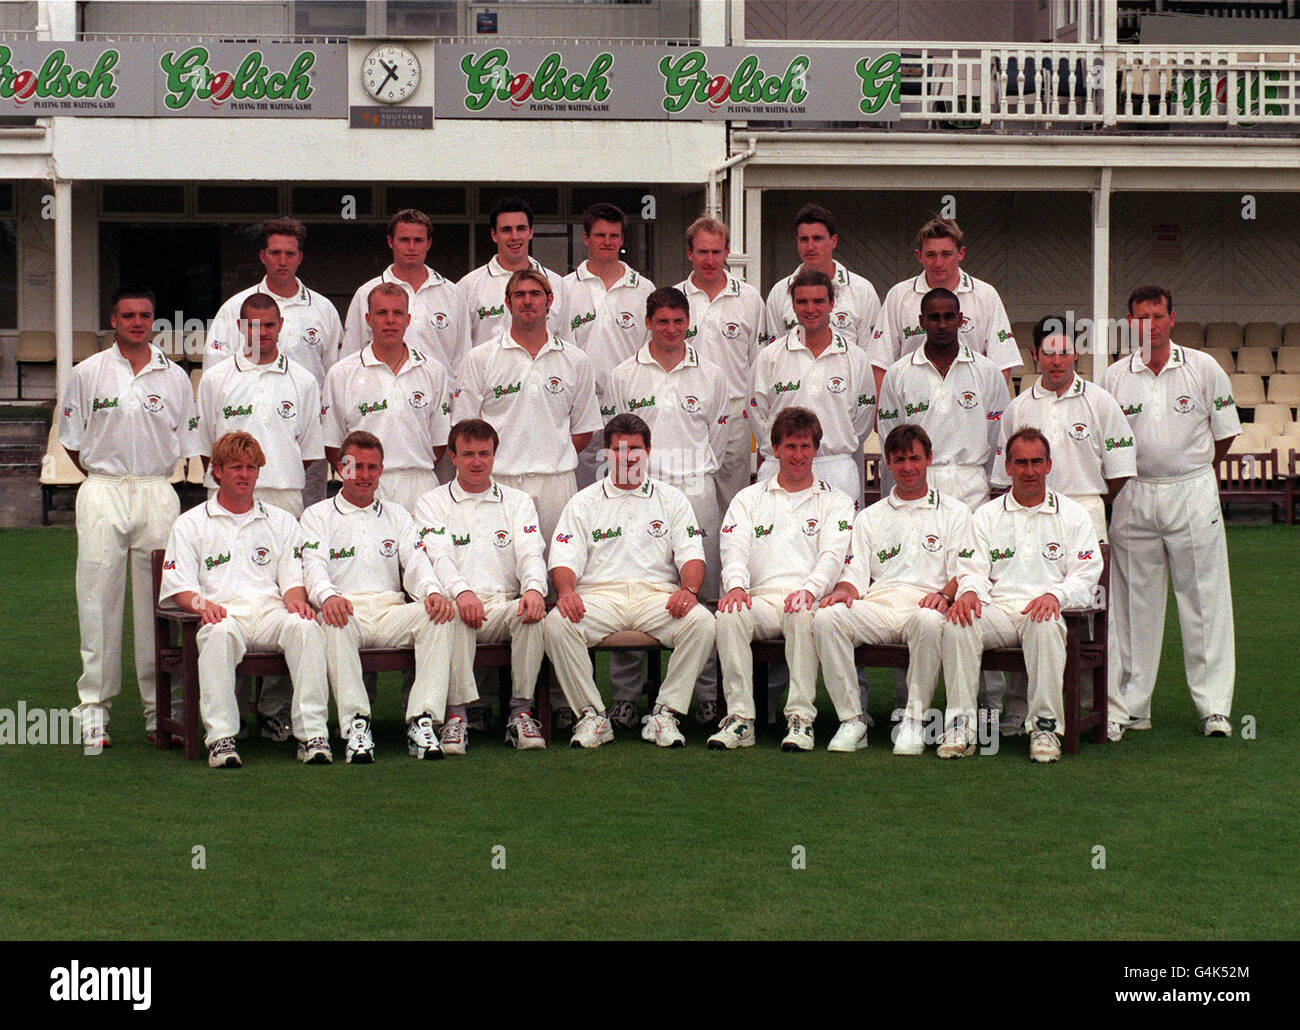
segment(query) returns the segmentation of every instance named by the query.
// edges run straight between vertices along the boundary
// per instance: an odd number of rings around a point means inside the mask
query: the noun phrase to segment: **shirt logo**
[[[571,330],[575,331],[583,325],[594,321],[596,316],[594,311],[590,311],[583,314],[575,315],[571,321],[570,326]]]
[[[420,409],[425,408],[428,404],[428,397],[425,392],[416,390],[409,395],[408,401],[411,407],[415,409]]]
[[[387,400],[379,402],[362,403],[358,405],[359,411],[362,417],[382,411],[386,411],[388,407]]]
[[[878,415],[879,419],[887,421],[897,419],[899,415],[898,409],[884,409],[879,411]]]
[[[164,571],[173,571],[177,568],[175,560],[169,560],[164,561],[163,568]]]
[[[1105,450],[1110,451],[1121,448],[1133,448],[1135,439],[1131,437],[1117,439],[1113,438],[1107,438],[1105,442]]]
[[[573,538],[572,534],[568,533],[561,533],[556,535],[555,542],[563,544],[566,544],[571,542]]]
[[[434,328],[440,330],[446,329],[450,324],[450,318],[443,312],[439,311],[434,313],[430,317],[430,321]]]
[[[906,415],[911,417],[929,410],[928,400],[915,404],[909,403],[905,404],[904,409]]]
[[[957,397],[957,402],[963,409],[972,409],[976,407],[978,403],[978,397],[973,391],[961,391]]]
[[[259,566],[264,566],[270,563],[271,557],[271,553],[269,549],[263,546],[257,548],[252,552],[251,559],[253,563]]]
[[[333,548],[329,548],[329,559],[334,560],[347,559],[355,557],[355,545],[348,548],[341,548],[337,549]]]
[[[1227,407],[1231,407],[1235,406],[1235,401],[1234,396],[1230,395],[1225,398],[1215,397],[1213,403],[1216,411],[1220,411]]]
[[[662,537],[666,534],[667,530],[666,524],[662,520],[656,519],[650,522],[648,526],[648,531],[651,536],[657,538]]]
[[[232,406],[224,406],[222,410],[222,414],[225,419],[240,417],[251,416],[254,408],[250,405]]]
[[[519,393],[521,390],[521,381],[511,384],[497,385],[493,387],[491,393],[494,398],[498,399],[511,394]]]
[[[315,327],[306,327],[303,332],[303,340],[309,345],[314,347],[319,345],[321,337],[320,331]]]
[[[1077,556],[1079,561],[1085,561],[1092,560],[1094,555],[1094,551],[1090,549],[1077,552]]]
[[[277,412],[282,419],[293,419],[296,415],[296,410],[292,401],[284,400],[277,407]]]
[[[942,541],[936,534],[925,534],[922,539],[922,547],[927,551],[933,553],[939,552],[942,548]]]
[[[397,547],[395,539],[383,539],[380,544],[380,553],[383,558],[392,558],[396,556],[397,552]]]
[[[618,314],[616,321],[619,327],[625,330],[635,327],[635,319],[632,313],[627,311],[623,311]]]
[[[1131,416],[1142,413],[1143,405],[1139,403],[1137,404],[1123,407],[1122,410],[1126,416]]]
[[[648,398],[643,398],[639,399],[633,398],[628,401],[628,406],[629,412],[634,412],[637,410],[655,406],[657,400],[653,395]]]
[[[1062,557],[1063,553],[1061,545],[1056,542],[1049,542],[1044,547],[1042,551],[1043,557],[1050,561],[1057,561]]]
[[[468,546],[471,540],[471,534],[467,533],[463,536],[459,536],[453,533],[451,537],[454,546]]]
[[[421,540],[428,534],[445,535],[445,527],[425,527],[420,530],[419,533]]]
[[[986,419],[988,421],[1000,421],[1002,410],[988,412]]]
[[[618,411],[614,405],[606,406],[602,405],[600,409],[602,417],[609,418],[614,416]]]
[[[876,397],[863,393],[858,396],[857,401],[858,406],[865,407],[875,403]]]
[[[1191,397],[1187,395],[1182,395],[1177,398],[1174,403],[1174,410],[1180,413],[1190,413],[1193,409],[1193,405]]]
[[[773,384],[773,392],[777,394],[798,391],[802,380],[790,382]]]
[[[809,518],[804,520],[801,528],[805,536],[812,536],[816,534],[819,526],[819,521],[815,518]]]
[[[230,562],[231,556],[230,552],[215,556],[209,556],[204,559],[204,566],[206,570],[210,571],[217,567]]]
[[[622,537],[621,526],[608,528],[604,530],[593,530],[591,534],[593,542],[599,542],[605,540]]]
[[[681,405],[683,409],[689,413],[697,413],[703,409],[698,398],[693,395],[688,395],[682,398]]]
[[[842,311],[834,311],[830,320],[832,325],[839,329],[845,329],[850,327],[850,316],[848,312]]]
[[[504,314],[505,309],[503,304],[498,306],[490,307],[480,306],[475,312],[480,319],[486,319]]]
[[[769,524],[766,526],[759,525],[754,527],[754,533],[756,538],[760,538],[771,535],[774,524]]]
[[[1089,427],[1083,423],[1076,422],[1070,425],[1068,431],[1068,435],[1073,439],[1079,441],[1084,441],[1088,439],[1090,435]]]
[[[901,550],[901,544],[897,544],[891,549],[878,551],[876,557],[882,564],[899,554]]]
[[[737,339],[741,333],[741,325],[736,322],[728,322],[724,324],[722,331],[724,338],[731,340]]]
[[[995,549],[990,550],[990,561],[994,563],[1000,561],[1009,560],[1014,556],[1015,552],[1014,548],[1006,548],[1001,550]]]
[[[151,413],[158,413],[163,411],[165,406],[164,402],[160,395],[153,393],[146,396],[141,404],[145,410]]]
[[[974,324],[970,318],[964,313],[962,313],[959,323],[958,330],[960,332],[969,332],[974,328]]]
[[[558,377],[553,376],[546,379],[544,385],[546,390],[551,393],[557,395],[563,392],[565,388],[563,380]]]
[[[92,401],[92,413],[105,409],[112,408],[117,408],[119,404],[117,397],[101,399],[97,398]]]
[[[691,538],[697,536],[706,537],[707,533],[702,529],[690,524],[688,524],[686,529],[688,538]]]
[[[538,529],[537,524],[531,524],[525,526],[524,530],[524,534],[537,533]]]
[[[506,530],[498,530],[493,533],[493,542],[496,547],[501,548],[507,547],[511,544],[512,540],[510,533]]]
[[[960,558],[970,558],[974,556],[974,550],[970,548],[965,548],[960,550],[958,556]]]
[[[832,376],[827,381],[826,387],[828,391],[834,394],[840,394],[844,392],[846,388],[846,381],[843,377],[837,376]]]
[[[733,532],[736,527],[736,524],[727,524],[729,525],[722,526],[720,532],[725,534],[729,534]]]

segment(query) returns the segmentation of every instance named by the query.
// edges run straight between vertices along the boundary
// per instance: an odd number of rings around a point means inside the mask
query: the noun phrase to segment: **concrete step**
[[[10,419],[0,421],[0,448],[16,445],[34,444],[40,447],[43,452],[48,436],[50,427],[48,422],[38,419]]]

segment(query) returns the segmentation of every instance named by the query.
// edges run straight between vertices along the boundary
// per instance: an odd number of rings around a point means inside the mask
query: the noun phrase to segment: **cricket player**
[[[621,208],[603,202],[587,209],[583,215],[583,237],[589,257],[562,279],[560,295],[565,298],[566,310],[562,312],[560,336],[574,341],[591,359],[601,417],[610,417],[617,412],[608,399],[610,376],[616,367],[636,354],[649,338],[644,323],[645,301],[655,290],[654,283],[622,262],[619,257],[624,243],[627,219]],[[576,477],[579,489],[596,481],[600,447],[594,438],[580,454]]]
[[[565,697],[580,717],[574,728],[571,746],[594,748],[613,739],[613,731],[603,713],[587,648],[619,629],[648,633],[674,650],[653,712],[645,718],[641,737],[662,747],[682,747],[686,742],[678,727],[678,717],[685,712],[697,678],[714,645],[714,616],[697,602],[705,571],[703,546],[688,500],[678,489],[649,477],[650,428],[637,416],[624,414],[612,418],[604,429],[604,444],[611,453],[609,476],[576,494],[562,513],[550,550],[549,566],[558,601],[544,621],[546,647]]]
[[[1226,543],[1214,470],[1241,429],[1228,377],[1209,355],[1169,343],[1174,317],[1171,293],[1162,286],[1150,285],[1135,288],[1128,301],[1129,322],[1143,344],[1133,355],[1108,366],[1101,381],[1126,414],[1136,442],[1137,476],[1117,499],[1112,512],[1111,612],[1114,628],[1109,681],[1110,739],[1119,740],[1126,729],[1149,729],[1163,633],[1167,578],[1171,576],[1178,606],[1187,682],[1206,736],[1231,736],[1230,716],[1235,676],[1234,624]]]
[[[935,217],[922,226],[917,235],[915,255],[923,270],[922,274],[895,284],[887,294],[867,347],[879,388],[886,371],[896,362],[922,345],[926,335],[920,319],[920,303],[925,294],[936,288],[946,289],[958,297],[961,312],[958,333],[960,343],[989,358],[1003,373],[1009,386],[1009,375],[1022,364],[1003,302],[993,286],[972,276],[959,267],[966,254],[963,234],[955,220]]]
[[[383,472],[384,447],[377,437],[365,431],[353,431],[339,447],[344,476],[340,493],[307,509],[301,520],[301,555],[307,597],[320,612],[325,656],[338,714],[340,735],[346,738],[345,760],[350,764],[370,764],[375,760],[369,696],[363,684],[360,648],[414,648],[416,669],[406,706],[408,754],[423,761],[443,757],[433,727],[443,719],[450,681],[446,657],[451,647],[455,612],[450,600],[439,592],[436,577],[423,555],[417,552],[418,537],[412,517],[400,505],[375,498]]]
[[[944,737],[938,749],[939,758],[960,758],[974,753],[976,697],[982,651],[987,648],[1022,646],[1027,670],[1031,761],[1045,763],[1060,759],[1059,729],[1064,725],[1063,683],[1067,634],[1061,608],[1090,606],[1102,571],[1103,560],[1091,518],[1080,505],[1046,487],[1052,464],[1048,438],[1031,426],[1015,432],[1007,441],[1005,469],[1013,484],[1010,492],[988,502],[975,512],[968,546],[958,558],[957,598],[946,613],[945,650],[951,641],[956,675],[946,677],[948,700]]]
[[[726,750],[754,745],[754,713],[752,640],[783,637],[790,685],[785,710],[789,730],[780,747],[787,752],[808,751],[814,747],[813,725],[816,715],[817,656],[813,636],[814,613],[844,565],[853,517],[853,503],[847,495],[814,477],[813,466],[821,438],[821,427],[814,412],[792,406],[782,410],[772,424],[772,446],[779,468],[777,475],[739,491],[725,515],[721,535],[723,596],[718,605],[716,632],[728,713],[707,746]]]
[[[729,231],[725,223],[702,216],[687,229],[687,256],[693,272],[676,287],[684,293],[690,306],[690,324],[686,339],[699,356],[721,368],[730,391],[741,401],[741,417],[730,419],[720,467],[715,477],[719,512],[725,512],[738,492],[750,484],[753,438],[745,410],[750,393],[752,373],[765,336],[765,310],[759,290],[728,272]]]
[[[494,481],[493,470],[499,435],[491,425],[479,419],[469,419],[452,426],[448,447],[457,474],[453,481],[422,496],[414,515],[424,554],[457,610],[450,659],[451,681],[457,693],[439,737],[447,754],[463,754],[467,743],[465,703],[477,697],[473,666],[475,643],[509,641],[511,649],[512,693],[505,737],[506,744],[520,750],[546,747],[539,725],[532,715],[532,705],[544,650],[542,619],[545,615],[546,575],[544,544],[534,503],[524,491]]]
[[[177,518],[167,542],[159,599],[202,616],[197,638],[201,713],[211,768],[238,768],[242,763],[235,746],[241,716],[235,690],[235,667],[249,650],[283,650],[293,684],[291,716],[299,762],[326,765],[332,761],[327,730],[328,687],[323,637],[304,587],[300,556],[301,532],[297,521],[285,511],[257,500],[254,495],[259,471],[266,459],[256,440],[244,430],[223,435],[213,446],[211,468],[218,485],[218,495]]]
[[[71,460],[87,477],[78,490],[76,502],[77,550],[76,587],[83,673],[76,684],[85,753],[96,754],[112,744],[107,729],[109,709],[121,689],[121,635],[128,563],[131,573],[136,674],[148,734],[156,733],[156,676],[154,642],[151,552],[162,545],[179,512],[179,499],[169,480],[180,460],[199,453],[198,417],[188,376],[151,343],[155,301],[151,291],[126,286],[113,293],[108,316],[115,335],[114,345],[73,366],[60,409],[59,437]]]
[[[510,324],[506,288],[514,272],[530,269],[542,273],[552,285],[555,299],[548,312],[548,328],[556,335],[566,339],[570,338],[561,321],[567,310],[562,279],[558,274],[545,268],[528,253],[533,234],[534,215],[530,205],[519,197],[508,197],[496,202],[490,214],[491,238],[498,251],[486,264],[468,273],[457,284],[463,292],[471,314],[471,345],[476,346],[495,338]]]
[[[857,516],[842,575],[834,590],[824,599],[812,627],[826,685],[842,723],[827,750],[849,752],[867,747],[868,722],[857,684],[854,650],[859,644],[907,644],[909,651],[904,714],[894,736],[894,755],[921,755],[924,749],[923,721],[935,694],[941,662],[950,681],[955,669],[949,647],[944,644],[944,616],[956,594],[956,563],[962,548],[967,547],[972,515],[962,502],[932,487],[926,479],[933,455],[930,437],[920,425],[902,424],[890,431],[884,443],[885,459],[894,473],[895,484],[890,493]]]
[[[838,242],[836,219],[828,209],[809,203],[797,213],[795,219],[797,249],[802,263],[794,273],[776,283],[769,292],[766,305],[767,332],[776,337],[793,330],[799,323],[790,285],[801,272],[819,271],[834,283],[834,306],[829,315],[831,328],[851,345],[865,349],[880,308],[878,294],[870,282],[861,276],[849,271],[834,258]],[[760,442],[767,437],[754,430]]]
[[[425,263],[432,243],[433,225],[428,216],[419,210],[408,208],[399,210],[390,220],[386,238],[394,260],[380,275],[364,283],[355,293],[348,310],[340,357],[360,352],[374,337],[367,318],[369,292],[382,283],[392,283],[406,292],[412,321],[406,332],[406,341],[426,356],[438,361],[453,377],[470,347],[471,323],[469,309],[461,289]]]
[[[758,478],[764,479],[776,473],[771,441],[771,424],[782,409],[795,405],[807,408],[817,414],[824,436],[812,473],[851,497],[857,507],[863,497],[863,447],[876,418],[876,396],[870,367],[864,352],[832,325],[837,289],[822,271],[804,269],[787,282],[799,325],[763,348],[754,367],[749,413],[761,456]]]
[[[380,485],[380,499],[392,501],[410,512],[421,495],[438,484],[433,467],[444,451],[450,424],[450,391],[448,374],[441,364],[404,342],[410,319],[407,293],[398,285],[383,282],[370,291],[366,318],[374,339],[359,352],[342,360],[331,370],[325,387],[322,418],[326,456],[339,469],[341,441],[352,431],[363,428],[384,442],[387,467]]]

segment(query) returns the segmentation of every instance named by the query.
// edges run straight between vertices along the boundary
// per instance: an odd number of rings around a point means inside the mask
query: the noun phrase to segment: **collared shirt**
[[[492,339],[502,331],[510,328],[511,318],[505,298],[505,289],[513,273],[500,265],[498,258],[495,254],[487,263],[471,271],[458,282],[469,309],[471,320],[471,346],[475,347]],[[568,335],[562,324],[566,309],[565,284],[559,274],[546,268],[530,256],[528,266],[547,275],[553,290],[553,298],[547,321],[548,328],[552,333],[567,339]]]
[[[450,426],[450,393],[447,373],[439,363],[428,359],[416,349],[408,347],[407,359],[397,373],[375,356],[372,342],[361,351],[342,360],[331,370],[325,388],[322,415],[325,447],[337,448],[351,430],[362,429],[377,435],[385,447],[385,466],[390,469],[433,469],[435,447],[447,444]]]
[[[215,497],[181,514],[174,523],[167,542],[159,598],[164,601],[186,591],[195,592],[205,599],[220,604],[236,600],[281,599],[288,590],[304,585],[299,549],[301,531],[298,522],[288,512],[255,499],[248,513],[236,514],[225,509]]]
[[[59,440],[68,451],[80,452],[80,462],[87,472],[110,476],[172,476],[180,459],[199,454],[199,419],[189,378],[157,348],[150,346],[150,359],[137,375],[116,342],[108,349],[97,353],[72,367],[60,411]]]
[[[1229,379],[1217,362],[1204,353],[1171,344],[1169,358],[1157,376],[1142,360],[1140,352],[1107,366],[1101,383],[1120,405],[1136,437],[1138,477],[1159,478],[1182,475],[1209,467],[1213,463],[1215,441],[1234,437],[1242,431]]]
[[[762,297],[755,287],[729,274],[723,289],[712,299],[688,277],[676,287],[686,295],[690,308],[690,324],[686,339],[704,360],[712,362],[722,369],[729,388],[744,404],[749,395],[753,369],[766,332],[766,316]]]
[[[1074,501],[1049,489],[1042,503],[1033,508],[1020,505],[1011,491],[982,505],[973,515],[970,543],[958,560],[958,596],[972,590],[983,603],[1002,602],[1021,606],[1046,593],[1054,595],[1063,607],[1090,607],[1104,565],[1092,521],[1085,509]]]
[[[1010,398],[1002,372],[987,358],[962,345],[946,376],[941,375],[921,348],[891,365],[882,383],[877,427],[882,443],[895,425],[916,424],[924,428],[931,439],[934,465],[989,466],[996,449],[1000,420]]]
[[[690,560],[704,561],[703,533],[684,494],[673,486],[647,477],[637,489],[621,490],[607,478],[577,492],[561,514],[549,554],[549,569],[568,568],[573,572],[579,585],[640,583],[652,585],[678,585],[681,570]]]
[[[835,331],[831,342],[815,359],[806,345],[801,325],[763,348],[754,367],[749,413],[763,458],[772,459],[771,425],[782,409],[796,405],[814,411],[820,422],[823,434],[818,456],[849,454],[860,456],[865,439],[870,433],[877,413],[874,377],[864,352]]]
[[[817,479],[808,489],[791,493],[782,488],[775,476],[737,492],[723,519],[720,533],[721,579],[723,593],[739,587],[749,591],[760,589],[783,591],[807,590],[817,600],[829,593],[844,562],[853,519],[853,502],[848,496]]]
[[[865,349],[880,308],[879,296],[871,283],[864,277],[849,271],[836,260],[832,279],[835,290],[835,298],[830,323],[832,329],[856,347]],[[767,332],[775,337],[794,329],[798,324],[788,286],[801,269],[776,283],[768,295],[766,305],[766,318]]]
[[[854,524],[851,544],[840,579],[853,585],[863,597],[900,584],[929,592],[941,590],[956,573],[959,553],[969,546],[971,513],[964,503],[932,487],[919,499],[907,500],[898,497],[896,488],[883,498],[859,513]]]
[[[318,608],[329,597],[404,591],[418,601],[438,589],[431,568],[416,549],[418,537],[411,515],[397,503],[376,500],[363,508],[350,503],[341,492],[308,508],[302,515],[300,547],[305,584],[310,602]]]
[[[650,454],[650,476],[674,483],[718,471],[725,449],[728,424],[737,411],[721,371],[714,364],[700,361],[693,347],[686,347],[683,359],[668,371],[652,356],[649,342],[613,372],[607,399],[616,413],[633,413],[644,419],[652,432],[653,445]]]
[[[407,295],[411,321],[405,334],[406,342],[441,363],[452,376],[470,347],[470,317],[468,305],[460,287],[425,265],[426,279],[417,290],[395,275],[391,264],[381,275],[366,282],[356,291],[349,307],[339,357],[345,357],[358,352],[373,340],[373,332],[365,319],[371,290],[383,283],[397,284]]]
[[[996,290],[989,284],[960,271],[959,283],[953,292],[958,296],[961,318],[958,329],[959,341],[975,352],[987,356],[1000,369],[1017,369],[1022,363],[1005,308]],[[920,303],[931,288],[922,274],[899,283],[888,292],[867,348],[872,365],[886,370],[902,357],[923,346],[927,337],[920,324]]]
[[[319,386],[323,386],[326,374],[338,359],[343,331],[337,310],[330,300],[296,280],[297,290],[292,297],[282,297],[270,290],[264,277],[260,283],[237,293],[224,302],[213,320],[207,336],[203,364],[204,373],[243,348],[245,341],[238,324],[240,307],[245,299],[254,292],[266,293],[276,299],[283,321],[277,344],[278,350],[309,371]]]
[[[1010,401],[1000,421],[999,439],[991,477],[993,486],[1006,487],[1012,483],[1005,470],[1005,447],[1007,439],[1022,427],[1038,428],[1049,440],[1052,466],[1047,482],[1048,487],[1068,496],[1104,495],[1108,492],[1107,480],[1134,476],[1136,472],[1134,435],[1117,402],[1106,391],[1076,374],[1062,396],[1037,384]]]
[[[584,261],[563,279],[565,304],[559,335],[576,343],[591,359],[598,398],[603,408],[606,404],[610,377],[614,369],[637,352],[651,335],[645,325],[646,300],[655,289],[652,281],[624,265],[624,275],[607,291],[602,279],[589,271],[588,262]]]
[[[200,454],[211,456],[214,442],[226,433],[243,429],[258,439],[267,460],[258,477],[258,487],[273,489],[301,489],[305,482],[303,462],[324,458],[319,389],[311,374],[281,353],[270,363],[259,365],[239,352],[229,361],[221,362],[201,378],[198,394]],[[211,490],[218,487],[209,470],[205,477],[205,485]]]
[[[420,499],[414,514],[421,548],[443,591],[452,599],[469,589],[481,597],[492,595],[516,597],[531,589],[545,597],[547,591],[544,541],[534,503],[526,492],[491,481],[487,490],[474,494],[463,489],[456,478],[449,483],[426,492]]]
[[[578,460],[571,437],[603,428],[597,403],[591,360],[578,347],[551,334],[534,359],[505,329],[492,341],[474,348],[462,367],[452,406],[452,424],[468,418],[480,418],[490,423],[500,436],[494,470],[500,475],[561,472],[576,469]]]

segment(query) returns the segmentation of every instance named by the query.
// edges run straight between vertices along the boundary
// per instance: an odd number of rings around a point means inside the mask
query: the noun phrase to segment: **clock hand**
[[[380,65],[385,68],[387,73],[385,78],[376,89],[376,93],[381,93],[387,85],[389,81],[397,78],[396,68],[391,66],[385,65],[381,60]]]

